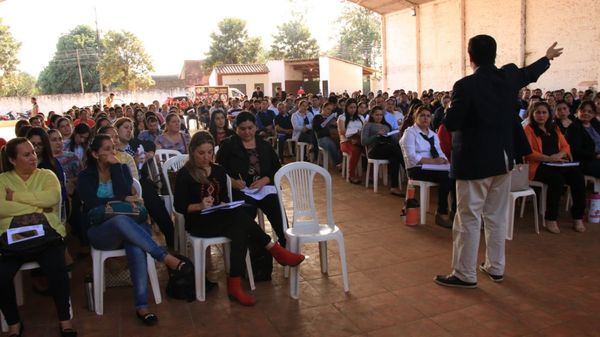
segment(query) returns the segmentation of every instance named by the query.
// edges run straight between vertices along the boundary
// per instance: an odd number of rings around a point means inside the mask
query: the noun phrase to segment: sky
[[[342,0],[242,0],[224,0],[218,1],[196,0],[143,1],[121,0],[0,0],[0,16],[16,40],[22,43],[18,57],[20,61],[17,69],[37,76],[53,57],[59,37],[82,23],[95,27],[94,7],[97,13],[98,23],[101,34],[111,30],[126,30],[132,32],[141,40],[152,60],[157,75],[172,75],[180,73],[184,60],[189,59],[194,60],[203,59],[210,45],[210,33],[217,30],[217,22],[226,17],[238,17],[246,20],[248,35],[261,37],[265,48],[269,47],[277,25],[292,19],[292,12],[304,13],[305,21],[323,52],[329,49],[336,43],[332,36],[335,31],[335,20],[346,2]]]

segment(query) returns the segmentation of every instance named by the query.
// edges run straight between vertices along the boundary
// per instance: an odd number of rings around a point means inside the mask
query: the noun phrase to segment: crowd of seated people
[[[174,185],[175,209],[184,215],[186,231],[199,237],[226,236],[232,240],[231,267],[228,283],[228,294],[242,304],[252,305],[256,300],[240,288],[245,249],[261,249],[283,265],[296,265],[304,258],[285,251],[286,242],[278,198],[273,193],[260,200],[248,196],[247,191],[273,185],[275,172],[294,155],[295,146],[287,147],[289,141],[309,143],[306,159],[316,161],[320,146],[326,151],[333,170],[341,170],[342,156],[347,156],[349,181],[356,184],[361,183],[360,166],[366,166],[366,158],[389,160],[390,194],[404,196],[399,173],[405,171],[410,179],[436,182],[439,186],[435,224],[451,228],[456,205],[454,184],[447,171],[422,169],[424,164],[443,165],[451,160],[452,135],[444,127],[444,117],[451,100],[451,92],[395,90],[391,95],[386,92],[319,95],[307,94],[299,96],[279,91],[277,97],[234,98],[224,102],[199,98],[186,111],[155,101],[149,104],[135,103],[111,106],[74,107],[62,113],[52,111],[45,120],[42,111],[28,120],[19,120],[15,126],[15,138],[7,143],[3,140],[1,185],[0,232],[6,232],[14,218],[33,213],[41,214],[61,238],[67,234],[60,218],[64,218],[79,243],[79,250],[71,255],[85,258],[91,246],[99,250],[125,247],[134,287],[135,313],[146,325],[156,324],[158,317],[147,308],[145,261],[147,253],[173,270],[189,273],[190,267],[173,255],[175,237],[173,220],[160,196],[160,181],[152,162],[158,149],[168,149],[191,155],[188,163],[178,173]],[[600,178],[600,95],[590,91],[543,91],[524,88],[519,101],[525,134],[533,152],[522,159],[529,164],[529,179],[547,184],[546,226],[549,232],[559,233],[558,206],[565,185],[569,186],[573,201],[571,212],[574,231],[584,232],[585,176]],[[65,252],[64,241],[35,255],[26,257],[1,257],[0,262],[1,306],[11,333],[17,335],[24,328],[16,308],[12,278],[22,263],[33,259],[40,264],[42,276],[48,279],[47,291],[54,297],[63,336],[75,336],[71,321],[67,269],[71,254]],[[134,224],[132,218],[113,218],[100,224],[90,224],[88,211],[115,199],[146,205],[149,220]],[[204,215],[200,210],[227,201],[227,175],[231,180],[234,200],[244,200],[248,207]],[[273,242],[254,221],[259,209],[269,221],[275,236]],[[208,131],[189,130],[186,115],[199,120],[198,128]],[[164,237],[153,238],[149,221],[156,224]],[[141,183],[142,197],[132,188],[134,178]],[[554,166],[547,163],[579,163],[569,166]],[[263,279],[271,279],[269,270]],[[230,226],[218,226],[224,221]]]

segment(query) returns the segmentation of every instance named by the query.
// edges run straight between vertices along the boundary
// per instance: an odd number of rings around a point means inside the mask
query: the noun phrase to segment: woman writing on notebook
[[[243,272],[245,255],[249,244],[257,244],[267,249],[270,253],[280,264],[294,266],[305,260],[303,255],[291,253],[277,243],[273,242],[269,236],[265,234],[251,216],[240,207],[234,208],[217,210],[211,213],[203,213],[202,210],[223,203],[229,202],[227,187],[227,175],[225,169],[221,166],[212,162],[214,150],[214,139],[207,131],[199,131],[192,137],[189,147],[190,157],[185,166],[177,172],[174,196],[174,206],[177,211],[185,215],[185,230],[194,236],[203,237],[210,237],[225,236],[231,240],[230,253],[230,272],[228,280],[228,294],[230,298],[239,302],[243,305],[255,305],[256,299],[242,290],[240,283],[240,278]],[[245,125],[238,121],[237,125]]]
[[[545,102],[536,102],[531,108],[529,116],[529,123],[524,129],[532,151],[526,158],[529,164],[529,179],[542,182],[548,186],[547,191],[546,212],[545,217],[547,230],[552,233],[560,233],[557,221],[560,198],[565,184],[570,186],[573,202],[571,213],[574,220],[573,229],[578,232],[584,232],[583,215],[585,207],[585,186],[584,177],[579,166],[561,166],[572,160],[570,145],[550,117],[550,106]]]
[[[449,214],[448,201],[448,195],[454,188],[454,182],[449,177],[449,170],[424,169],[422,165],[444,165],[449,163],[440,146],[440,142],[436,133],[432,131],[430,127],[432,119],[430,107],[423,105],[416,109],[414,113],[414,124],[406,129],[400,141],[401,146],[408,175],[410,179],[434,182],[438,184],[438,205],[435,220],[436,224],[448,228],[452,228],[452,224],[456,208],[456,198],[453,198],[452,210]],[[427,207],[427,205],[421,205],[421,207]]]

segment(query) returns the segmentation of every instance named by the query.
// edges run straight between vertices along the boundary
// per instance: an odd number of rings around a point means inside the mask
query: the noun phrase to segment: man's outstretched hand
[[[546,56],[549,60],[553,60],[553,59],[562,55],[563,51],[564,48],[556,48],[557,44],[557,42],[555,42],[547,49]]]

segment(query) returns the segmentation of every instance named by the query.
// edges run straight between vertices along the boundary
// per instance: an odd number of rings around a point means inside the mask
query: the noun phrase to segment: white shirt
[[[363,117],[359,115],[358,114],[359,120],[353,120],[349,122],[347,127],[345,129],[347,134],[349,130],[357,130],[359,135],[365,123],[365,121]],[[341,128],[341,127],[345,127],[345,114],[341,114],[338,118],[337,122],[338,124],[338,130],[342,129]],[[340,134],[340,143],[347,141],[346,135],[344,134]]]
[[[422,132],[416,124],[406,129],[400,141],[400,143],[405,161],[406,169],[421,165],[417,163],[423,158],[432,158],[430,151],[430,143],[421,136]],[[439,138],[436,133],[429,128],[427,138],[434,137],[434,144],[440,158],[447,159],[442,150],[441,150]]]

